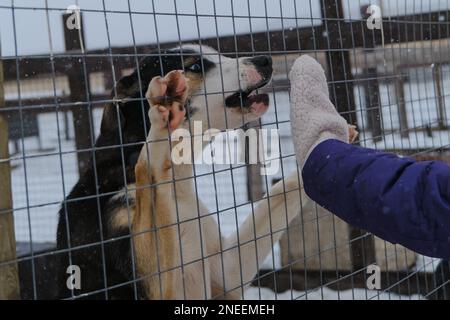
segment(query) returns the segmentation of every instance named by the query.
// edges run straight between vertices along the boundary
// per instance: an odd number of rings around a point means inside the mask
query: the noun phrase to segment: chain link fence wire
[[[119,113],[119,81],[132,73],[147,57],[162,67],[169,60],[183,69],[191,56],[198,55],[202,58],[202,77],[207,79],[204,59],[214,60],[220,71],[214,80],[221,83],[219,92],[208,92],[206,81],[200,85],[208,120],[217,116],[208,96],[222,96],[222,102],[230,95],[227,72],[239,72],[221,69],[221,56],[232,58],[271,56],[273,69],[272,81],[259,91],[270,95],[270,109],[261,119],[245,124],[244,129],[276,129],[280,139],[265,146],[280,164],[275,175],[260,175],[261,165],[248,162],[205,165],[195,165],[193,170],[194,206],[200,212],[199,198],[218,225],[216,232],[221,238],[235,234],[239,244],[231,248],[220,242],[221,265],[217,267],[224,280],[228,276],[223,265],[229,251],[238,250],[236,265],[242,264],[245,244],[270,241],[271,250],[256,267],[258,271],[250,281],[244,282],[243,270],[233,270],[240,275],[240,283],[221,292],[208,292],[208,244],[202,242],[197,261],[183,261],[183,241],[179,235],[179,272],[189,272],[191,265],[201,264],[203,277],[196,285],[203,289],[205,298],[236,292],[244,299],[449,299],[449,262],[423,256],[348,225],[330,213],[303,198],[299,213],[288,226],[272,229],[272,216],[283,215],[288,220],[288,194],[296,191],[301,198],[301,190],[287,190],[283,182],[285,205],[277,212],[268,212],[267,234],[239,240],[239,230],[246,218],[255,219],[255,200],[271,201],[265,194],[273,185],[298,171],[290,133],[288,72],[297,57],[306,53],[317,59],[326,70],[332,101],[348,122],[357,125],[360,133],[357,145],[415,157],[420,160],[436,159],[450,162],[449,104],[450,70],[450,5],[448,0],[351,1],[347,0],[204,0],[38,1],[0,0],[0,26],[3,73],[0,121],[0,298],[45,299],[114,298],[121,289],[126,289],[129,299],[146,298],[142,285],[151,275],[139,275],[137,263],[143,252],[134,246],[133,218],[135,187],[128,171],[128,149],[149,149],[144,137],[134,139],[121,129],[117,139],[105,147],[95,143],[100,133],[108,104]],[[66,218],[66,247],[57,247],[58,210],[66,215],[77,202],[94,201],[91,217],[98,217],[96,240],[70,244],[72,219]],[[80,262],[78,252],[84,251],[88,260],[92,258],[101,286],[90,290],[71,288],[66,296],[57,296],[58,288],[73,274],[58,275],[63,260],[65,268]],[[106,199],[122,199],[128,232],[111,236],[103,212],[107,210]],[[119,153],[119,167],[109,172],[116,177],[107,178],[96,170],[96,160],[107,166],[111,163],[96,155],[107,154]],[[95,178],[83,194],[67,198],[73,187],[88,171],[93,162]],[[228,148],[226,129],[236,129],[228,124],[228,114],[224,112],[226,127],[214,143],[215,150]],[[137,91],[145,94],[148,75],[141,67],[136,77]],[[373,265],[379,269],[381,288],[367,287]],[[125,98],[135,100],[143,108],[141,122],[145,123],[145,96],[140,94]],[[198,52],[166,51],[186,44],[195,44]],[[157,270],[160,295],[164,296],[163,275],[174,270]],[[248,154],[251,143],[238,144],[235,154]],[[184,277],[178,288],[181,297],[189,297]],[[109,178],[122,180],[121,186],[110,186]],[[111,250],[115,251],[117,265],[111,266]],[[158,259],[168,253],[157,249]],[[211,147],[205,147],[204,155],[211,154]],[[112,115],[119,122],[129,120]],[[180,232],[180,220],[173,226]],[[155,191],[157,183],[147,187]],[[194,219],[201,229],[199,217]]]

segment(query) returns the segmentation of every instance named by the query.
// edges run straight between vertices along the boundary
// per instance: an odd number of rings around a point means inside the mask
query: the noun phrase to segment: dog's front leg
[[[224,249],[230,249],[223,254],[223,263],[225,270],[225,281],[221,280],[225,285],[226,297],[234,298],[238,294],[242,292],[241,287],[249,284],[258,272],[258,269],[271,251],[273,247],[280,239],[286,230],[289,224],[300,212],[301,207],[311,200],[307,196],[300,183],[300,179],[296,170],[286,178],[280,181],[271,188],[266,198],[259,201],[254,210],[239,227],[238,232],[233,234],[224,240]],[[358,135],[355,127],[349,124],[349,132],[350,142],[354,141]]]
[[[173,71],[165,77],[156,77],[151,80],[146,96],[150,105],[149,115],[151,123],[151,127],[147,142],[142,149],[135,168],[136,180],[136,209],[133,222],[133,242],[135,250],[136,269],[139,277],[142,281],[146,297],[150,299],[177,299],[181,298],[179,287],[181,282],[179,242],[179,233],[176,225],[177,221],[173,185],[172,165],[170,154],[169,131],[175,129],[185,118],[184,102],[186,98],[186,84],[182,71]]]
[[[237,232],[224,239],[223,244],[223,265],[225,270],[224,275],[225,279],[220,279],[218,283],[224,283],[225,298],[234,298],[242,293],[242,286],[248,286],[257,273],[258,269],[271,251],[273,246],[281,237],[289,224],[299,213],[302,202],[308,201],[306,196],[300,186],[298,174],[294,172],[290,176],[274,185],[271,189],[266,199],[260,200],[255,207],[254,211],[248,215],[245,221],[239,227]]]

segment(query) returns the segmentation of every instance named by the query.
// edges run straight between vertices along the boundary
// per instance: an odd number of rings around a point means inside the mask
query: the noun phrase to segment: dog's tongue
[[[248,100],[251,105],[250,106],[252,113],[253,113],[259,116],[263,115],[268,109],[269,105],[269,98],[267,94],[259,94],[257,95],[249,96]]]
[[[267,110],[268,109],[268,105],[261,103],[254,103],[253,105],[252,103],[251,109],[252,113],[257,114],[255,115],[260,115],[264,114]]]
[[[256,94],[248,96],[248,101],[250,105],[254,103],[262,103],[268,105],[269,103],[269,98],[267,94]]]

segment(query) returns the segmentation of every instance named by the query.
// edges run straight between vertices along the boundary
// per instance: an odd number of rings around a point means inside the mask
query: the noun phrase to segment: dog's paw
[[[175,70],[167,74],[164,78],[159,76],[152,79],[147,90],[146,97],[150,105],[149,115],[152,127],[157,126],[161,129],[168,127],[170,131],[176,130],[184,120],[186,112],[184,105],[187,97],[187,81],[184,75],[184,72],[180,70]]]
[[[358,137],[359,133],[356,129],[356,126],[352,125],[348,125],[349,135],[349,143],[353,143],[356,139]]]

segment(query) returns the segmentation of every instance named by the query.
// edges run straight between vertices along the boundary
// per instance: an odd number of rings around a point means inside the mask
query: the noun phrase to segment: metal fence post
[[[0,112],[0,263],[7,262],[12,262],[0,267],[0,300],[8,299],[20,299],[20,294],[18,272],[17,263],[15,262],[16,256],[16,249],[14,227],[14,220],[12,206],[11,175],[11,171],[9,159],[8,142],[8,126],[5,118]],[[5,106],[4,93],[3,63],[0,59],[0,109]]]

